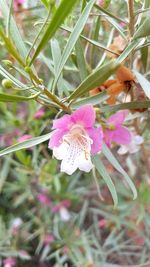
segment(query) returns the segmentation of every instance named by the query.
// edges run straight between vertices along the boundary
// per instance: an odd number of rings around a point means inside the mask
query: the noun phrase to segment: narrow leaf
[[[5,149],[0,151],[0,156],[1,156],[17,151],[22,149],[26,149],[39,144],[46,141],[51,138],[52,133],[50,133],[37,137],[33,138],[29,140],[19,143],[16,144],[6,148]]]
[[[83,12],[77,22],[75,27],[70,36],[68,41],[61,58],[59,64],[58,63],[57,75],[55,79],[55,80],[54,87],[63,69],[66,62],[70,55],[72,50],[76,43],[82,31],[87,20],[89,16],[89,14],[92,8],[95,1],[96,0],[91,0],[86,6]]]
[[[135,39],[140,38],[146,37],[150,35],[150,17],[147,17],[142,24],[137,30],[135,33],[133,38]]]
[[[123,175],[125,179],[133,193],[133,199],[136,199],[137,197],[137,191],[134,184],[133,183],[131,179],[128,175],[124,170],[118,161],[114,156],[108,147],[104,144],[103,143],[102,151],[105,156],[108,160],[114,167],[115,169]]]
[[[117,65],[113,62],[110,62],[106,64],[97,69],[84,80],[74,92],[70,95],[69,100],[75,99],[76,98],[84,94],[90,90],[100,85],[112,75],[117,68],[119,66]]]
[[[71,107],[74,109],[76,109],[84,105],[91,104],[91,105],[95,105],[99,104],[104,101],[108,99],[109,97],[106,91],[103,92],[98,94],[94,96],[88,97],[78,101],[72,104]]]
[[[135,71],[133,71],[139,83],[144,91],[146,96],[150,99],[150,83],[143,75],[138,72],[134,70]]]
[[[53,36],[59,27],[60,26],[71,11],[71,10],[75,4],[76,4],[77,0],[62,0],[59,6],[53,16],[52,19],[46,29],[37,48],[36,49],[32,58],[29,63],[29,65],[31,65],[35,59],[39,54],[40,52],[44,47],[47,43]]]
[[[38,93],[37,93],[34,95],[27,97],[14,95],[4,94],[0,93],[0,102],[16,102],[27,101],[31,100],[35,98],[40,94]]]
[[[114,203],[114,204],[116,207],[118,203],[118,199],[116,191],[114,184],[105,167],[99,157],[99,155],[95,155],[97,156],[94,156],[92,161],[100,175],[101,175],[108,187],[113,199]]]
[[[102,112],[116,112],[116,111],[129,109],[132,110],[137,109],[150,108],[150,100],[146,100],[148,101],[135,101],[127,103],[120,104],[109,106],[110,105],[104,106],[100,108]]]

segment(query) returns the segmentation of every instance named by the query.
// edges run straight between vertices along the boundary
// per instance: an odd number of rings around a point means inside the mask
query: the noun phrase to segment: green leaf
[[[146,101],[135,101],[127,103],[120,104],[114,105],[108,106],[110,105],[104,106],[100,108],[102,112],[116,112],[116,111],[129,109],[132,110],[137,109],[150,108],[150,101],[148,100]]]
[[[49,6],[49,4],[47,0],[41,0],[41,1],[45,6],[47,9]]]
[[[114,62],[110,62],[106,64],[97,69],[84,80],[70,96],[69,99],[70,100],[76,99],[78,97],[84,94],[90,90],[98,86],[99,86],[112,75],[117,68],[119,66]]]
[[[127,57],[135,48],[139,43],[141,41],[137,40],[133,40],[125,49],[120,56],[116,59],[116,63],[119,64],[121,64]]]
[[[150,35],[150,17],[147,17],[139,28],[138,28],[133,37],[133,39],[141,38],[146,37]]]
[[[99,155],[97,155],[93,157],[92,161],[99,173],[102,177],[107,185],[112,196],[114,203],[114,204],[116,207],[118,203],[118,199],[116,191],[114,184],[105,167],[99,157]]]
[[[47,43],[53,36],[59,27],[60,26],[71,11],[71,10],[75,4],[76,4],[77,0],[62,0],[59,6],[53,16],[52,19],[46,29],[37,48],[36,49],[32,58],[29,62],[29,66],[32,64],[35,59],[39,54],[40,52],[44,47]]]
[[[146,72],[148,59],[149,51],[149,50],[148,46],[146,46],[140,49],[141,59],[144,69],[145,73]]]
[[[17,151],[22,149],[26,149],[39,144],[46,141],[51,138],[52,133],[50,133],[37,137],[33,138],[29,140],[19,143],[16,144],[6,148],[5,149],[0,151],[0,156],[1,156]]]
[[[128,175],[124,170],[118,161],[114,156],[108,147],[104,144],[103,143],[102,151],[105,156],[108,160],[114,167],[115,169],[123,175],[125,179],[133,193],[133,199],[136,199],[137,197],[137,191],[134,184],[133,183],[131,179]]]
[[[16,49],[16,48],[10,38],[6,36],[1,27],[0,28],[0,36],[5,44],[5,46],[8,51],[24,68],[25,65],[23,60]]]
[[[7,79],[12,81],[14,85],[15,84],[17,87],[24,88],[25,86],[25,85],[19,81],[8,72],[7,73],[7,69],[6,71],[0,64],[0,74]]]
[[[106,91],[103,92],[98,94],[94,96],[88,97],[78,101],[72,104],[71,107],[74,109],[76,109],[84,105],[91,104],[91,105],[95,105],[99,104],[104,101],[108,99],[109,97]]]
[[[88,73],[86,65],[86,60],[85,60],[83,48],[81,44],[80,39],[79,39],[76,44],[75,46],[77,61],[77,65],[78,67],[81,80],[84,80],[88,75]]]
[[[16,102],[27,101],[31,100],[35,98],[39,95],[39,92],[34,95],[27,97],[14,95],[4,94],[0,93],[0,102]]]
[[[95,1],[96,0],[91,0],[86,6],[76,24],[73,31],[72,32],[70,36],[66,46],[64,50],[61,58],[60,59],[57,70],[57,76],[55,78],[54,86],[55,86],[58,79],[63,69],[66,62],[70,55],[72,50],[76,43],[81,33],[88,18],[90,12],[92,8]]]
[[[143,75],[138,72],[134,70],[135,71],[133,71],[136,77],[136,78],[144,91],[145,95],[150,99],[150,83]]]
[[[27,54],[27,50],[20,34],[14,19],[13,16],[11,16],[10,21],[10,30],[11,36],[13,40],[14,41],[17,48],[17,49],[22,57],[25,58]],[[1,10],[3,14],[3,18],[5,22],[6,25],[7,23],[7,19],[9,15],[9,10],[8,5],[6,0],[0,0],[0,4]]]

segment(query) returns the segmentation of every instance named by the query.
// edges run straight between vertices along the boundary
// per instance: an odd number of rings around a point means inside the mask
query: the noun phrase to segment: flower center
[[[85,130],[82,125],[78,124],[76,124],[72,126],[68,134],[64,135],[63,140],[63,142],[65,142],[70,146],[74,144],[80,151],[84,151],[85,158],[88,160],[90,156],[91,146],[91,145],[93,142],[93,141],[87,134]]]

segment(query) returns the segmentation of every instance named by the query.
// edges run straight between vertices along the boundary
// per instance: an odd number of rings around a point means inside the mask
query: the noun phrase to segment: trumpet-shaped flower
[[[102,138],[103,136],[101,128],[94,128],[93,126],[95,122],[95,112],[94,108],[90,105],[86,105],[78,109],[70,115],[64,115],[62,118],[54,120],[53,125],[53,129],[55,129],[49,143],[49,148],[53,150],[53,154],[57,159],[62,160],[61,165],[61,171],[66,173],[70,175],[78,168],[83,171],[88,172],[94,167],[91,161],[91,154],[95,154],[101,150],[102,142]]]
[[[129,130],[125,127],[123,125],[125,118],[128,113],[127,111],[122,111],[124,112],[118,112],[115,114],[111,116],[107,119],[107,125],[105,129],[104,130],[104,140],[106,144],[110,147],[111,147],[112,143],[120,144],[125,145],[129,144],[131,141],[131,135]]]

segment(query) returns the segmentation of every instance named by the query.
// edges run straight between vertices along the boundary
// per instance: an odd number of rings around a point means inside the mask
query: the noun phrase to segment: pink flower
[[[25,1],[26,0],[15,0],[13,1],[14,5],[14,9],[17,11],[19,6],[23,5]]]
[[[32,135],[26,134],[18,138],[18,142],[23,142],[32,138]]]
[[[101,128],[94,128],[93,126],[95,122],[95,113],[94,109],[91,105],[87,105],[78,109],[70,115],[64,115],[62,118],[54,120],[53,125],[53,129],[55,129],[49,143],[48,147],[53,149],[53,154],[57,159],[62,160],[61,167],[61,171],[66,173],[70,175],[78,168],[83,171],[88,172],[94,167],[91,161],[91,154],[95,154],[101,150],[102,142],[102,138],[103,136]]]
[[[45,236],[44,241],[43,241],[45,246],[47,246],[54,242],[55,238],[52,234],[49,234]]]
[[[30,260],[31,258],[31,257],[28,253],[28,252],[24,250],[20,250],[19,252],[18,250],[18,254],[20,258],[26,260]]]
[[[16,265],[16,260],[12,257],[10,257],[3,260],[4,267],[12,267]]]
[[[131,132],[131,139],[130,143],[125,145],[121,145],[118,151],[117,150],[118,154],[123,155],[127,153],[133,154],[139,151],[140,150],[140,146],[144,141],[143,137],[133,132]]]
[[[40,203],[48,206],[51,202],[50,198],[44,193],[39,193],[41,194],[38,194],[37,198]]]
[[[71,204],[69,200],[63,200],[63,201],[59,203],[52,208],[52,212],[55,213],[59,213],[61,220],[65,222],[69,221],[71,216],[70,215],[69,210],[68,212],[68,208],[69,208]]]
[[[125,118],[128,113],[127,111],[122,111],[124,112],[118,112],[115,114],[111,116],[107,119],[107,125],[105,129],[104,130],[104,140],[106,144],[107,144],[110,148],[113,142],[117,144],[121,144],[125,145],[130,143],[131,141],[131,136],[130,132],[127,128],[123,126],[123,121],[124,123]]]
[[[98,221],[100,222],[98,224],[100,228],[105,228],[106,227],[108,223],[106,219],[102,219]]]
[[[35,120],[36,119],[39,119],[44,116],[45,112],[44,108],[40,108],[34,115]]]

